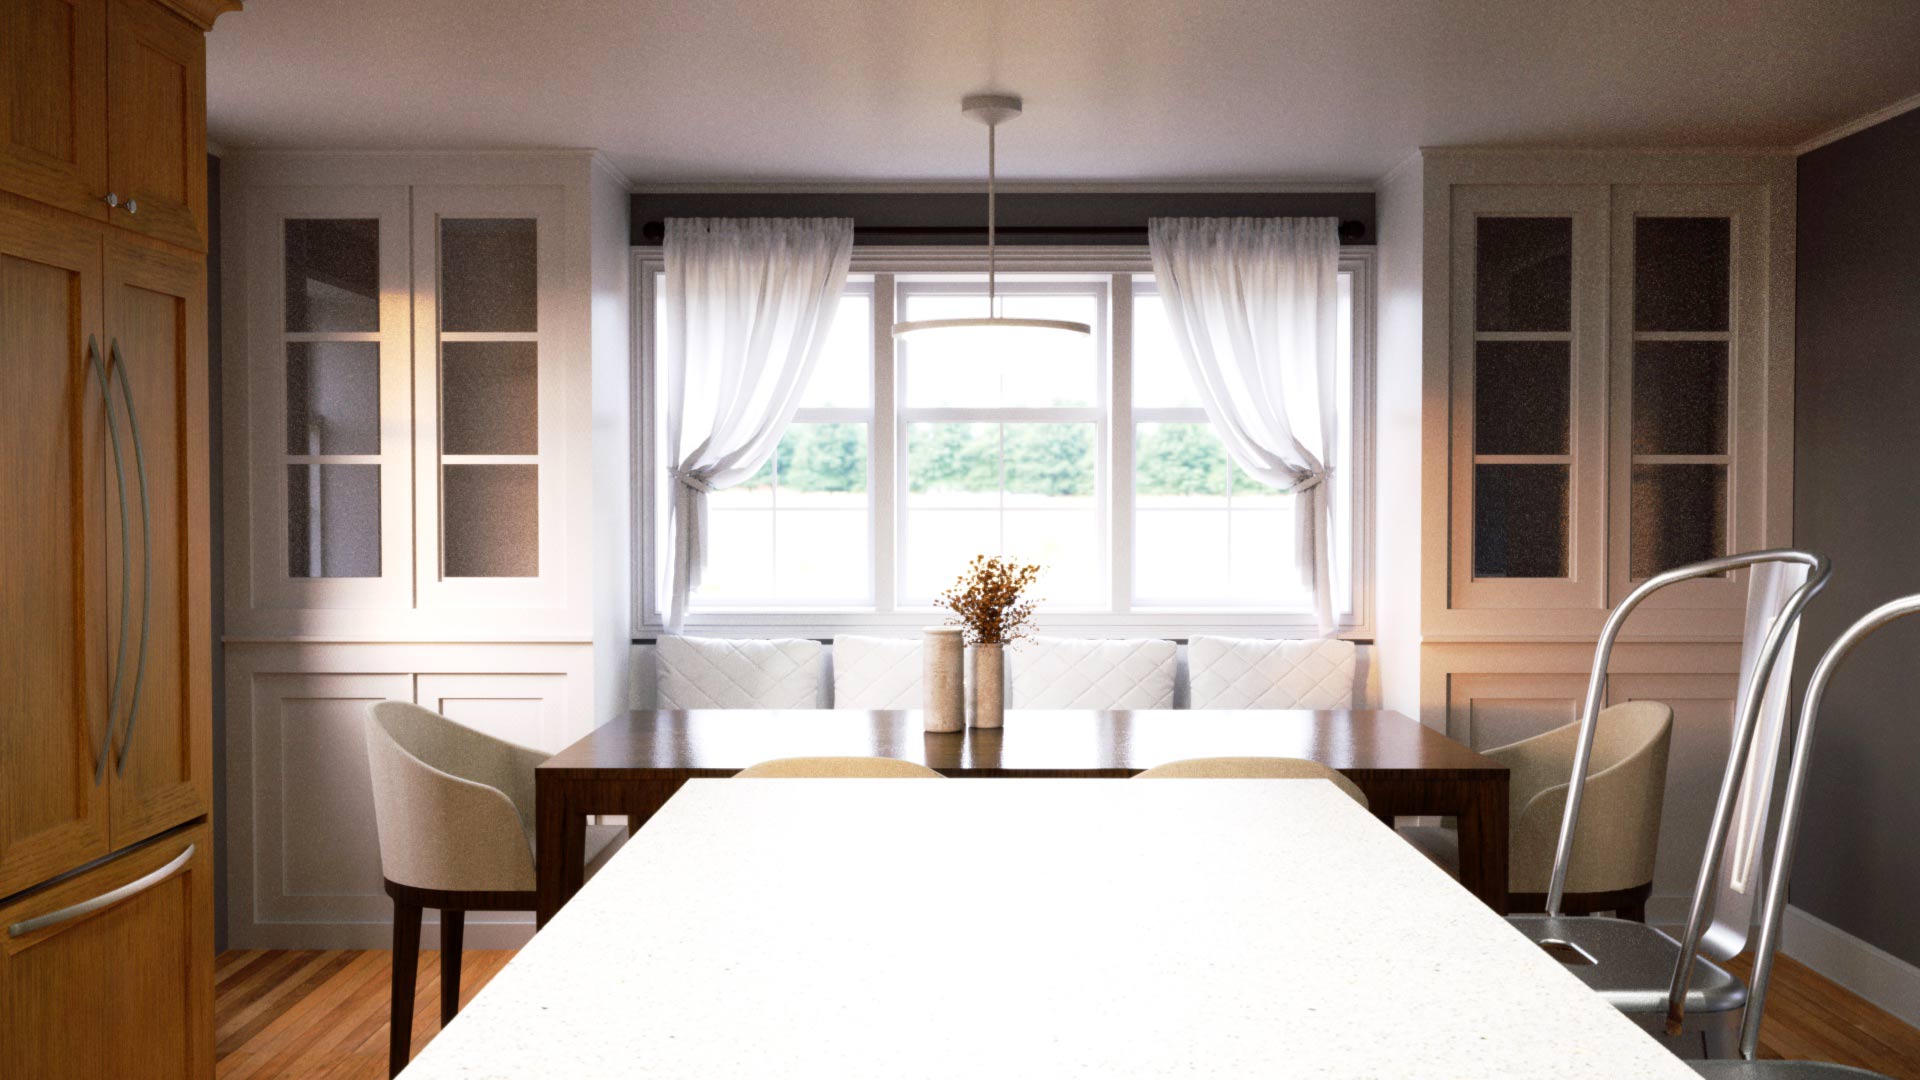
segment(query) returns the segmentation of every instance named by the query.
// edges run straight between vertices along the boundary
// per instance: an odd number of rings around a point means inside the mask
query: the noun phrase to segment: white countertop
[[[698,780],[688,783],[415,1060],[404,1080],[685,1077],[760,1078],[1242,1077],[1691,1079],[1695,1074],[1326,781],[971,780]]]

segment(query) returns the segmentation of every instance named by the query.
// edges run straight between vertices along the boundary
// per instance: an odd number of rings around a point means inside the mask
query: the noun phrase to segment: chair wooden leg
[[[394,912],[389,1060],[389,1078],[395,1077],[404,1069],[410,1058],[413,1006],[417,979],[422,909],[417,905],[395,900]]]
[[[464,912],[456,910],[442,910],[441,915],[441,1000],[440,1024],[443,1028],[452,1021],[459,1010]]]

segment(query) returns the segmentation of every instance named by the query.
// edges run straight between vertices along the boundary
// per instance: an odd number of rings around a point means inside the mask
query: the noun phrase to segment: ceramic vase
[[[984,729],[997,729],[1002,727],[1004,712],[1004,644],[994,643],[974,646],[973,714],[971,726]]]
[[[965,727],[964,670],[964,648],[961,628],[955,627],[930,627],[923,632],[923,712],[925,731],[930,732],[959,732]]]

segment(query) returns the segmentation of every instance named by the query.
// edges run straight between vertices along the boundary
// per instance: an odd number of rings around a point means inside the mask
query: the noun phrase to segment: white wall
[[[632,325],[629,244],[630,183],[597,155],[591,165],[592,485],[592,549],[594,673],[593,722],[603,723],[625,708],[631,694],[628,684],[632,597],[633,478],[630,470],[633,403],[631,381]]]
[[[1383,706],[1444,729],[1444,717],[1423,710],[1420,695],[1420,611],[1422,339],[1423,169],[1418,153],[1390,173],[1377,188],[1378,272],[1378,329],[1376,359],[1376,510],[1375,621]]]

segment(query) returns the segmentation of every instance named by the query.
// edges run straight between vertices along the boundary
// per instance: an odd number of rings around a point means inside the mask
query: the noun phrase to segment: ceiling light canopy
[[[1058,330],[1090,335],[1092,329],[1088,324],[1064,320],[1002,317],[998,314],[996,284],[996,195],[995,191],[996,161],[995,131],[998,124],[1019,116],[1022,110],[1021,98],[1011,95],[980,94],[963,97],[962,113],[988,126],[987,228],[988,283],[988,311],[984,317],[942,319],[896,322],[891,331],[896,338],[910,333],[948,329],[989,327]]]

